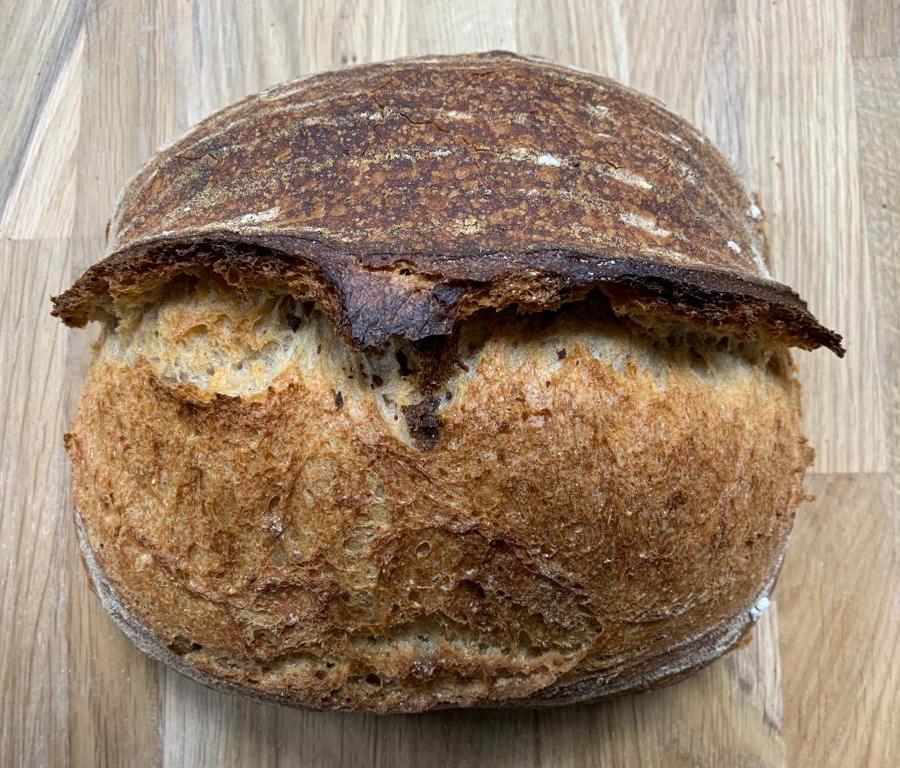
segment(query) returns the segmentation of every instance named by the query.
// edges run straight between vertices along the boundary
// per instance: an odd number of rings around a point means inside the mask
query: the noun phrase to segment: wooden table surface
[[[604,0],[336,1],[49,0],[42,2],[1,1],[0,10],[0,442],[0,766],[284,766],[895,766],[900,765],[900,517],[900,101],[900,9],[894,0],[711,0],[683,2]],[[67,330],[49,317],[49,300],[103,251],[104,229],[118,190],[153,150],[200,118],[249,92],[310,72],[404,55],[494,49],[518,50],[599,71],[656,96],[709,134],[763,199],[776,276],[799,290],[822,321],[844,333],[849,354],[841,361],[825,351],[797,354],[805,390],[807,431],[819,457],[808,482],[815,499],[801,509],[774,602],[749,644],[675,687],[610,703],[535,711],[469,711],[386,717],[289,711],[211,692],[144,658],[114,627],[89,589],[74,544],[69,469],[61,443],[89,357],[90,333]]]

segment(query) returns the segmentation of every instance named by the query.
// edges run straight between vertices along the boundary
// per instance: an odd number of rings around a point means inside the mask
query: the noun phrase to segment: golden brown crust
[[[109,255],[55,301],[55,313],[74,326],[101,315],[113,299],[133,298],[185,270],[211,268],[238,285],[285,289],[316,302],[354,346],[383,347],[393,335],[414,340],[451,332],[459,321],[480,309],[518,306],[531,312],[551,308],[600,288],[627,307],[646,307],[720,332],[811,348],[823,345],[842,355],[839,336],[819,325],[794,291],[768,278],[760,208],[747,197],[726,161],[696,130],[652,100],[604,78],[532,59],[498,53],[406,60],[327,73],[273,88],[213,115],[155,157],[128,186],[115,217]]]
[[[554,706],[603,700],[669,685],[679,681],[729,650],[741,646],[749,636],[749,629],[761,614],[781,565],[780,558],[775,567],[772,579],[748,608],[732,620],[658,657],[646,660],[639,669],[616,670],[612,673],[586,676],[566,684],[555,684],[528,698],[497,700],[477,703],[498,707]],[[94,589],[105,609],[117,625],[142,652],[200,683],[221,691],[238,694],[263,702],[303,708],[309,705],[286,692],[268,693],[233,681],[192,663],[189,644],[169,647],[161,637],[123,602],[97,562],[96,556],[84,530],[84,522],[76,509],[76,531],[84,562]],[[347,709],[365,708],[376,713],[411,712],[455,706],[445,702],[437,703],[431,698],[408,695],[402,703],[366,696],[351,702]],[[328,706],[335,708],[333,700]]]
[[[346,362],[357,355],[325,329],[282,367],[267,388],[235,398],[162,379],[148,358],[122,359],[109,339],[92,368],[67,445],[73,464],[86,556],[108,608],[146,648],[194,676],[300,706],[403,711],[453,705],[538,703],[590,698],[655,685],[709,660],[734,644],[753,618],[754,604],[769,588],[787,538],[809,453],[799,433],[798,396],[784,349],[718,353],[708,344],[662,339],[586,309],[572,308],[540,322],[499,318],[487,321],[474,352],[460,339],[466,369],[446,382],[452,398],[441,398],[439,440],[426,452],[411,444],[379,405],[380,390]]]

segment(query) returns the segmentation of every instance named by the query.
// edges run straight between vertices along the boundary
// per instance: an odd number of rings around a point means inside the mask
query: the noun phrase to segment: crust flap
[[[394,334],[411,340],[451,332],[455,323],[478,309],[517,306],[529,311],[552,308],[599,288],[633,305],[747,337],[764,335],[808,349],[823,345],[842,356],[841,337],[820,325],[793,291],[769,278],[761,209],[745,193],[730,166],[699,132],[655,101],[605,78],[533,59],[498,53],[404,60],[317,75],[254,95],[206,119],[175,143],[161,150],[128,185],[113,221],[108,257],[88,270],[69,291],[54,300],[54,313],[73,326],[102,315],[113,300],[138,296],[175,273],[210,267],[238,284],[278,285],[317,302],[359,347],[378,347]]]

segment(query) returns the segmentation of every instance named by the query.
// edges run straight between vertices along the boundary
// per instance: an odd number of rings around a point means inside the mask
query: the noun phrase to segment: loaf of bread
[[[812,454],[801,433],[798,387],[788,349],[825,347],[841,355],[840,337],[820,325],[793,291],[770,279],[761,210],[717,151],[695,129],[651,99],[592,74],[505,53],[401,60],[309,77],[245,99],[205,120],[154,157],[128,185],[112,221],[108,254],[54,302],[54,314],[75,327],[96,319],[104,328],[66,445],[73,467],[79,541],[95,590],[114,620],[143,651],[202,682],[268,700],[305,707],[407,712],[450,706],[546,704],[598,699],[675,680],[732,648],[767,606]]]

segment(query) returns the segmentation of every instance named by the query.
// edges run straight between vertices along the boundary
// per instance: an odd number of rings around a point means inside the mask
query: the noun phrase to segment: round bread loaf
[[[127,187],[113,221],[108,255],[55,301],[55,313],[72,326],[98,319],[104,329],[66,446],[73,464],[79,540],[94,586],[109,613],[142,650],[205,683],[292,705],[394,712],[450,706],[556,703],[592,699],[654,686],[694,670],[732,647],[764,609],[784,552],[811,453],[801,433],[798,389],[788,348],[825,346],[842,355],[839,336],[819,325],[796,293],[769,278],[761,208],[745,194],[730,167],[697,131],[652,100],[597,76],[502,52],[366,65],[285,84],[220,111],[159,152]]]

